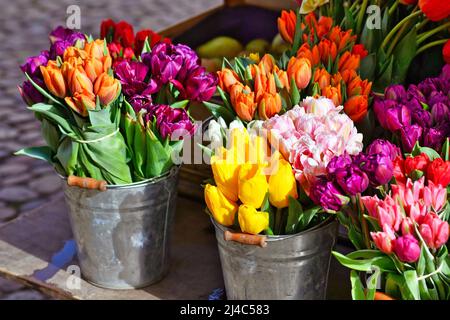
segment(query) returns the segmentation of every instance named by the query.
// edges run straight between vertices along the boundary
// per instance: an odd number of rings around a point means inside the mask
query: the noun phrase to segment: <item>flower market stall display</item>
[[[377,297],[377,288],[392,298],[411,300],[448,300],[450,292],[450,263],[447,246],[449,235],[449,225],[450,209],[447,186],[450,182],[450,163],[448,159],[449,139],[444,148],[445,160],[431,149],[417,146],[404,158],[396,146],[384,140],[376,140],[367,148],[366,152],[352,157],[344,156],[334,158],[327,167],[327,180],[340,187],[338,194],[345,194],[352,198],[351,206],[344,206],[339,214],[341,222],[349,228],[349,236],[357,250],[345,256],[337,252],[333,253],[343,265],[351,268],[352,295],[354,299],[373,299]],[[358,272],[372,274],[363,286]],[[360,196],[368,186],[378,188],[372,190],[372,195]],[[350,180],[356,189],[348,188]],[[352,178],[344,179],[351,174]],[[378,168],[374,171],[366,169]],[[378,175],[370,174],[377,171]],[[355,176],[355,171],[361,172]],[[372,163],[377,158],[376,164]]]
[[[188,107],[191,101],[201,102],[210,98],[215,90],[216,78],[205,71],[194,51],[183,45],[174,45],[150,32],[137,33],[135,42],[131,26],[122,20],[117,25],[108,20],[102,24],[101,32],[105,40],[97,39],[60,27],[50,34],[51,48],[38,56],[29,58],[21,68],[28,79],[19,88],[23,98],[42,125],[42,130],[47,146],[27,148],[16,153],[45,160],[51,163],[60,176],[67,180],[64,189],[70,212],[71,225],[77,245],[79,261],[84,278],[100,286],[117,289],[143,287],[161,279],[168,270],[169,236],[176,204],[178,168],[175,155],[181,151],[183,140],[194,134],[196,128],[189,115]]]
[[[211,164],[214,178],[205,185],[205,199],[215,227],[227,293],[230,299],[325,299],[330,252],[335,242],[337,228],[334,219],[311,200],[322,199],[333,192],[332,186],[324,185],[320,192],[311,188],[315,185],[322,184],[322,176],[326,171],[327,164],[334,156],[346,154],[358,154],[362,149],[362,135],[358,133],[351,119],[344,113],[342,106],[336,107],[331,99],[309,97],[281,116],[277,115],[263,122],[254,122],[247,131],[237,120],[232,122],[227,147],[217,147],[211,158]],[[329,195],[330,201],[340,207],[346,200],[345,196],[340,197]],[[212,120],[209,131],[216,131],[220,141],[222,127]]]

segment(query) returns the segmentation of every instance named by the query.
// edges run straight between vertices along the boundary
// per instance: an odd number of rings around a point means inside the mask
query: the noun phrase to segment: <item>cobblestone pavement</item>
[[[1,13],[0,18],[0,108],[0,226],[14,219],[23,212],[37,208],[60,192],[61,182],[50,166],[43,162],[23,157],[14,157],[12,153],[26,146],[43,145],[39,124],[32,113],[27,110],[18,93],[17,87],[24,79],[18,67],[28,56],[38,54],[40,50],[48,48],[48,34],[54,27],[65,24],[67,7],[76,4],[81,8],[81,30],[97,37],[101,20],[111,18],[117,21],[123,19],[134,25],[135,29],[148,28],[159,30],[207,9],[220,3],[220,0],[86,0],[79,1],[71,0],[0,0]],[[0,278],[0,299],[47,299],[43,295],[14,282]]]

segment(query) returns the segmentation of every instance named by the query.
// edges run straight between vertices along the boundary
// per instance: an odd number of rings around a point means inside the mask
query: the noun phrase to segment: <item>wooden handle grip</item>
[[[267,247],[266,236],[255,235],[240,233],[233,233],[229,231],[225,231],[224,236],[225,241],[233,241],[238,242],[242,244],[253,245],[258,245],[261,247]]]
[[[76,186],[81,188],[88,189],[103,191],[106,191],[106,185],[107,185],[106,181],[93,179],[93,178],[78,177],[71,174],[68,178],[67,182],[69,186]]]
[[[376,291],[375,293],[374,300],[394,300],[393,298],[381,292]]]

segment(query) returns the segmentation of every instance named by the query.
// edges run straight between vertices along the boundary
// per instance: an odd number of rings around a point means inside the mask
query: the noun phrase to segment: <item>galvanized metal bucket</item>
[[[231,300],[315,300],[326,298],[328,275],[332,249],[335,243],[338,225],[334,218],[330,218],[314,228],[294,235],[268,236],[266,241],[267,246],[263,248],[255,245],[247,245],[231,241],[225,241],[224,232],[228,229],[220,225],[212,219],[215,228],[227,297]]]
[[[175,167],[168,173],[159,177],[139,183],[117,186],[107,186],[107,190],[103,192],[65,185],[64,189],[66,201],[69,207],[69,214],[74,237],[76,241],[78,258],[83,277],[88,281],[98,286],[113,289],[127,289],[144,287],[156,282],[164,277],[168,269],[169,257],[169,237],[176,206],[177,189],[179,168]]]

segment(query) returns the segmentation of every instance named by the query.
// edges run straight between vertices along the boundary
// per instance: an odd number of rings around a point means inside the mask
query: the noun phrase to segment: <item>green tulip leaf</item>
[[[296,233],[297,225],[299,222],[303,213],[303,209],[301,204],[295,199],[293,197],[289,196],[289,202],[288,213],[287,222],[285,228],[285,233],[287,234],[291,234]]]
[[[364,288],[359,275],[357,271],[352,270],[350,273],[351,285],[352,287],[351,292],[353,301],[354,300],[366,300],[366,297],[364,293]]]
[[[235,118],[235,114],[233,113],[228,109],[224,106],[216,104],[209,102],[203,102],[204,106],[211,112],[213,116],[217,119],[221,117],[224,119],[227,124],[231,123],[234,119]]]
[[[54,153],[52,149],[50,147],[46,146],[42,146],[38,147],[30,147],[22,149],[14,153],[14,155],[23,155],[31,157],[37,159],[46,161],[50,163],[51,164],[53,164],[53,160],[52,160]]]
[[[416,54],[417,50],[417,40],[416,42],[417,32],[414,26],[411,31],[405,36],[402,39],[396,46],[393,53],[394,60],[392,78],[392,83],[403,83],[406,77],[407,72],[410,65]]]

